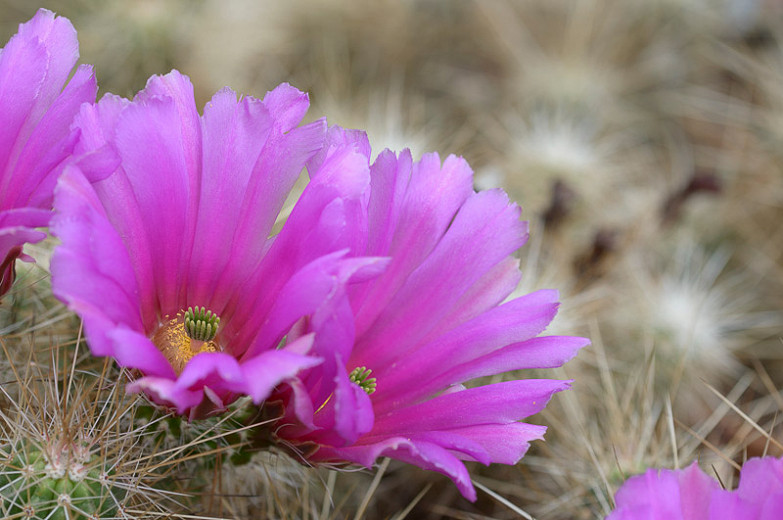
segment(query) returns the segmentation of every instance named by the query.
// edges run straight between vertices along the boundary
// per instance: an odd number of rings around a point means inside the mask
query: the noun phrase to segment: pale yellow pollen
[[[160,326],[153,336],[152,341],[168,360],[177,375],[181,374],[186,364],[197,354],[204,352],[217,352],[222,350],[214,339],[207,342],[191,339],[185,330],[183,317],[178,313],[177,317]]]

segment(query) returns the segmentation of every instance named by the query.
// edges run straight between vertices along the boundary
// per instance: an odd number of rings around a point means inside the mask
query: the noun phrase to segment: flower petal
[[[3,110],[3,124],[0,130],[0,168],[3,172],[0,188],[0,200],[5,200],[11,193],[7,186],[19,155],[36,126],[59,94],[78,57],[78,43],[75,30],[67,19],[56,16],[51,12],[41,8],[29,22],[20,25],[18,33],[10,39],[0,55],[0,106]]]
[[[390,303],[404,283],[411,292],[408,281],[412,274],[428,257],[451,224],[458,209],[472,193],[472,172],[464,160],[450,156],[442,166],[436,153],[425,155],[419,163],[412,164],[410,152],[406,150],[396,159],[392,153],[382,153],[371,168],[372,188],[368,209],[369,226],[367,254],[379,256],[389,255],[394,259],[387,273],[374,284],[355,297],[357,312],[357,331],[361,334],[375,322],[384,308],[399,311],[399,306]],[[390,319],[387,311],[382,319],[384,324]]]
[[[430,377],[423,377],[421,373],[407,374],[402,371],[395,372],[392,377],[383,379],[383,395],[394,393],[396,399],[414,402],[443,388],[480,377],[495,375],[514,370],[537,368],[552,368],[561,366],[574,357],[579,349],[590,343],[587,338],[550,336],[552,337],[539,337],[505,347],[490,354],[459,364],[454,363],[450,369],[446,370],[442,366],[438,367],[437,362],[426,366],[430,371]],[[385,407],[379,406],[378,411],[384,411]],[[443,372],[438,374],[439,367]],[[397,373],[403,376],[397,378]]]
[[[346,460],[355,462],[369,468],[378,457],[385,456],[416,465],[425,469],[439,472],[449,477],[456,485],[464,497],[475,502],[476,494],[467,470],[462,462],[446,449],[436,444],[424,441],[415,441],[402,437],[395,437],[370,445],[359,445],[342,448],[322,448],[314,457],[320,460]]]
[[[352,362],[358,365],[364,365],[372,367],[391,389],[406,381],[419,381],[423,378],[441,374],[446,370],[488,354],[502,347],[531,339],[544,330],[555,315],[557,308],[558,292],[550,290],[541,290],[516,299],[493,309],[410,352],[402,353],[393,363],[385,364],[379,362],[363,352],[356,353]]]
[[[346,148],[339,154],[333,155],[323,166],[324,171],[308,185],[285,224],[252,276],[246,281],[244,290],[248,295],[248,299],[234,301],[223,313],[230,319],[231,326],[243,332],[235,337],[238,344],[248,345],[255,335],[248,336],[249,328],[243,325],[257,316],[268,316],[274,306],[281,306],[276,301],[284,286],[295,273],[314,260],[349,246],[356,235],[356,219],[348,218],[354,213],[368,181],[368,170],[363,157]]]
[[[274,351],[268,351],[240,364],[244,382],[240,390],[251,397],[255,403],[259,404],[267,398],[275,387],[285,381],[292,379],[302,370],[316,366],[323,361],[319,358],[303,355],[285,349]],[[305,344],[311,344],[313,340],[312,336],[306,336],[296,341]],[[295,344],[288,347],[296,348]]]
[[[326,134],[323,147],[308,161],[307,168],[311,178],[317,177],[321,171],[324,163],[335,151],[347,148],[363,156],[369,161],[371,150],[368,138],[365,132],[358,130],[349,130],[335,125],[328,128]]]
[[[121,159],[129,191],[126,196],[135,197],[139,221],[125,224],[135,228],[134,235],[140,238],[144,234],[147,244],[143,247],[131,249],[134,255],[147,253],[153,256],[141,262],[151,265],[158,305],[163,314],[175,314],[179,309],[179,291],[184,282],[183,257],[190,254],[195,207],[194,176],[199,173],[189,170],[190,146],[186,139],[194,132],[192,128],[185,128],[185,121],[180,116],[177,101],[171,98],[151,97],[144,102],[128,105],[122,112],[117,122],[115,144]],[[119,205],[112,203],[112,209]]]
[[[505,424],[514,422],[539,412],[543,409],[554,393],[570,388],[570,381],[528,379],[498,383],[441,395],[421,403],[407,406],[403,403],[381,415],[376,415],[376,422],[371,434],[373,436],[395,435],[432,430],[445,430],[483,424]]]
[[[130,393],[136,393],[143,392],[150,396],[157,403],[166,406],[175,406],[179,414],[184,414],[189,409],[197,407],[204,399],[204,389],[191,390],[177,386],[175,381],[166,377],[145,376],[127,385],[126,390]]]
[[[507,196],[499,191],[473,193],[463,205],[437,246],[408,278],[403,286],[379,315],[373,327],[367,331],[357,345],[356,353],[379,366],[389,364],[391,360],[405,355],[409,349],[436,338],[455,325],[450,316],[463,314],[461,297],[489,271],[524,243],[526,226],[518,221],[519,208],[509,204]],[[395,349],[387,348],[394,343]],[[357,323],[357,332],[362,330]]]
[[[530,441],[542,439],[547,428],[543,426],[517,422],[505,424],[494,424],[470,426],[456,429],[452,431],[478,444],[488,453],[489,461],[495,463],[499,463],[512,465],[517,463],[528,450]]]
[[[16,193],[16,198],[8,198],[7,202],[14,206],[27,204],[38,207],[50,207],[55,183],[62,169],[61,163],[69,158],[79,134],[70,130],[73,119],[82,104],[94,101],[97,91],[97,84],[91,67],[84,65],[79,67],[61,95],[57,97],[35,127],[21,151],[15,166],[16,170],[25,174],[12,176],[7,186],[10,193]]]
[[[47,50],[48,60],[44,68],[46,76],[40,90],[37,94],[36,105],[31,114],[35,120],[41,117],[47,108],[58,95],[72,70],[79,56],[77,33],[68,18],[58,17],[52,12],[45,9],[39,9],[30,21],[19,26],[18,39],[25,41],[40,41]]]
[[[752,458],[746,461],[741,470],[739,486],[736,493],[745,500],[757,503],[763,503],[764,499],[774,494],[783,493],[783,459],[778,459],[770,457],[763,458]]]
[[[112,201],[111,204],[102,205],[107,218],[123,241],[127,250],[134,253],[132,265],[138,285],[138,296],[145,330],[151,332],[158,323],[157,301],[153,268],[153,253],[152,246],[148,239],[142,216],[144,210],[136,196],[124,170],[118,169],[115,173],[93,185],[96,195],[100,201]],[[114,139],[116,125],[129,102],[119,97],[107,94],[94,106],[84,105],[74,121],[74,126],[80,130],[80,140],[76,149],[82,156],[108,149],[118,160],[120,157],[115,148]],[[79,166],[87,168],[89,173],[96,174],[93,168],[100,171],[102,164],[95,162]]]
[[[54,183],[73,150],[78,134],[69,130],[72,120],[82,102],[94,102],[97,86],[90,66],[80,66],[63,92],[63,87],[78,57],[78,44],[75,30],[68,20],[41,8],[29,22],[20,25],[18,33],[12,37],[0,53],[0,109],[3,115],[3,123],[0,127],[0,277],[0,296],[9,289],[14,277],[14,262],[16,258],[31,259],[21,253],[23,244],[40,240],[46,235],[31,228],[48,225]]]
[[[93,352],[97,355],[110,355],[115,358],[120,366],[135,368],[151,376],[174,379],[176,376],[168,361],[152,342],[145,336],[122,325],[111,328],[112,323],[108,322],[100,325],[105,332],[106,337],[111,343],[110,351],[106,354],[99,353],[94,345],[101,346],[100,342],[93,341],[89,344]],[[75,307],[85,319],[85,328],[89,329],[90,322],[88,318],[93,317],[102,320],[106,318],[95,313],[91,316],[88,312],[79,307]],[[88,330],[90,337],[100,339],[100,334],[96,334],[94,330]]]
[[[679,472],[680,489],[681,499],[681,509],[683,518],[698,520],[710,520],[709,511],[709,504],[713,492],[720,489],[717,483],[700,469],[697,463],[693,462],[689,467]]]
[[[616,509],[606,520],[626,520],[659,519],[684,520],[681,509],[680,489],[677,475],[675,471],[650,469],[642,475],[629,478],[615,495]]]
[[[258,259],[265,255],[270,246],[269,235],[287,195],[300,173],[305,161],[322,142],[323,121],[317,121],[291,131],[286,134],[279,134],[275,128],[257,158],[250,178],[251,182],[242,190],[243,196],[237,221],[232,235],[233,239],[230,246],[230,257],[223,276],[218,283],[214,298],[221,298],[225,292],[231,293],[230,289],[236,287],[232,280],[247,280],[248,284],[259,264]],[[217,305],[220,306],[222,302],[218,300]],[[232,273],[230,280],[227,273]]]
[[[120,237],[103,212],[103,207],[89,182],[76,167],[68,167],[60,178],[55,197],[56,216],[52,219],[52,232],[62,240],[63,244],[56,249],[51,264],[53,293],[73,309],[81,312],[87,328],[91,330],[90,347],[96,355],[114,355],[113,341],[106,335],[111,327],[123,325],[135,330],[143,329],[139,309],[138,288],[128,253]],[[171,370],[164,358],[164,365]]]

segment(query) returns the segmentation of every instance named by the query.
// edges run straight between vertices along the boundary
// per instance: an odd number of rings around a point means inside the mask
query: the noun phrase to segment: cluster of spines
[[[45,518],[49,520],[70,520],[114,517],[118,511],[118,505],[125,495],[124,489],[113,485],[108,474],[100,470],[100,464],[90,458],[84,461],[70,460],[64,465],[48,456],[39,449],[19,440],[15,445],[7,445],[2,449],[4,469],[0,470],[0,511],[11,518]]]
[[[247,406],[247,400],[240,400],[231,405],[224,416],[204,418],[193,422],[182,416],[168,414],[163,410],[153,405],[137,405],[135,416],[138,423],[152,439],[155,445],[166,451],[181,448],[188,458],[191,450],[195,453],[225,453],[229,462],[237,467],[248,462],[253,454],[248,449],[248,430],[242,427],[252,416],[250,412],[256,410]],[[216,460],[214,457],[193,457],[203,466],[213,468]]]

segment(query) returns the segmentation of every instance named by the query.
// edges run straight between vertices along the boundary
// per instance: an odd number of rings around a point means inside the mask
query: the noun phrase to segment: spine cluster
[[[84,444],[54,443],[47,449],[31,441],[18,441],[2,447],[3,468],[0,472],[0,510],[4,518],[45,518],[49,520],[90,520],[115,517],[126,491],[116,486],[109,471],[105,470],[98,457]]]

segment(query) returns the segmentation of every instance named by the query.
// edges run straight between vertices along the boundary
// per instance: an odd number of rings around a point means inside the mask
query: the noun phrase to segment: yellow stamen
[[[314,412],[316,414],[322,410],[332,398],[333,394],[330,394],[320,407]]]
[[[169,361],[177,376],[183,371],[186,364],[197,354],[204,352],[214,352],[222,350],[214,340],[204,341],[193,339],[187,334],[182,316],[178,313],[177,318],[171,319],[160,327],[153,336],[152,341]]]

